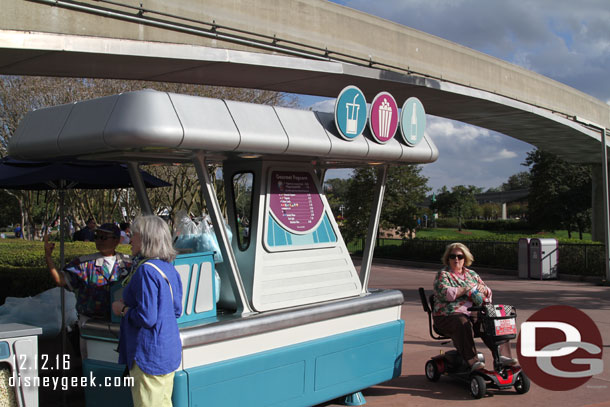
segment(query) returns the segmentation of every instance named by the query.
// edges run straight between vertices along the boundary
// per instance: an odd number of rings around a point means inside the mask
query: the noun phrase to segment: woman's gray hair
[[[141,237],[141,245],[140,254],[145,257],[150,258],[158,258],[167,262],[172,262],[175,258],[177,253],[172,244],[172,239],[169,227],[163,219],[154,215],[143,215],[136,218],[132,224],[131,229],[132,233],[139,233]]]
[[[464,266],[469,267],[474,261],[474,257],[466,246],[462,243],[456,242],[457,243],[452,243],[447,246],[443,255],[441,259],[443,264],[446,266],[449,266],[449,262],[448,260],[449,256],[454,249],[458,249],[462,251],[465,257]]]

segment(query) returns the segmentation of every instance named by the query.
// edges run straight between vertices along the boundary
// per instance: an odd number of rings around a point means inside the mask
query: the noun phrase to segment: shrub
[[[457,228],[458,226],[458,222],[457,218],[445,217],[441,218],[436,219],[436,227],[441,228]]]
[[[435,263],[441,265],[441,257],[448,243],[455,241],[455,238],[430,240],[417,238],[412,240],[380,239],[379,244],[375,249],[375,256],[379,258],[398,259]],[[560,274],[565,274],[587,276],[603,276],[605,268],[603,263],[604,253],[604,246],[600,244],[577,244],[559,241],[558,270]],[[507,235],[505,241],[498,240],[492,242],[479,239],[464,241],[473,254],[475,261],[473,268],[482,267],[500,268],[511,270],[517,270],[519,257],[518,246],[515,236]],[[353,254],[361,254],[361,249]]]
[[[47,290],[55,286],[46,267],[35,267],[27,266],[23,267],[6,265],[0,265],[0,305],[4,304],[6,297],[24,297],[33,296],[39,293]]]
[[[463,227],[467,229],[478,230],[496,231],[500,232],[513,231],[526,231],[530,230],[530,226],[526,221],[520,220],[501,220],[503,219],[495,220],[490,220],[470,219],[472,220],[467,220],[463,223]]]
[[[18,239],[0,240],[0,305],[4,303],[6,296],[21,297],[33,296],[55,286],[48,272],[44,258],[44,246],[42,241],[30,241]],[[95,244],[91,242],[66,242],[64,246],[65,262],[67,263],[76,257],[96,252]],[[53,254],[54,261],[58,269],[60,266],[60,256],[59,243],[57,243]],[[118,247],[118,252],[130,253],[130,248],[127,244]]]

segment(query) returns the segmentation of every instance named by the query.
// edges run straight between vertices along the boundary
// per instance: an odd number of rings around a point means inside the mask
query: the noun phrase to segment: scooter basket
[[[517,334],[516,321],[516,312],[511,305],[501,305],[485,304],[480,315],[483,321],[482,325],[486,335],[497,341],[507,340],[516,338]]]

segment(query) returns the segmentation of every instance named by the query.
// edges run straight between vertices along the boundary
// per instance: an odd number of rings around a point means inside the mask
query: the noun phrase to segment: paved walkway
[[[441,350],[451,350],[451,345],[442,345],[429,337],[426,315],[423,311],[417,290],[420,286],[430,291],[436,269],[375,263],[373,267],[370,284],[371,288],[390,288],[402,290],[406,299],[402,309],[402,318],[406,321],[402,373],[400,377],[386,383],[366,389],[363,393],[367,401],[366,407],[380,407],[399,406],[403,407],[434,406],[440,403],[444,406],[470,406],[474,403],[494,407],[512,407],[518,404],[524,406],[563,406],[567,407],[586,406],[610,406],[610,287],[602,287],[588,283],[554,280],[545,281],[519,280],[516,276],[493,274],[481,272],[481,276],[494,291],[494,302],[515,305],[518,312],[518,325],[538,310],[550,305],[567,305],[579,308],[592,318],[600,330],[604,343],[604,372],[588,381],[585,385],[573,390],[560,392],[546,390],[533,383],[528,394],[520,395],[512,390],[489,390],[487,396],[480,400],[473,400],[466,385],[445,376],[435,383],[429,382],[424,375],[424,366],[426,361]],[[478,339],[478,349],[484,353],[486,360],[491,360],[491,354]]]

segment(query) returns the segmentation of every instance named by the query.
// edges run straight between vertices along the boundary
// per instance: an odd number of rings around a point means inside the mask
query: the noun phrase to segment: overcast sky
[[[446,39],[521,66],[571,86],[610,104],[610,0],[522,0],[516,1],[478,0],[334,0],[334,2],[378,16]],[[521,165],[527,152],[533,150],[534,146],[488,130],[428,116],[427,132],[437,145],[440,153],[438,161],[424,166],[423,172],[429,179],[429,184],[435,191],[444,185],[451,186],[463,184],[486,188],[499,186],[511,175],[528,169]],[[318,100],[319,107],[327,108],[334,102]],[[469,157],[481,157],[480,160],[465,159],[462,151],[469,151]]]

